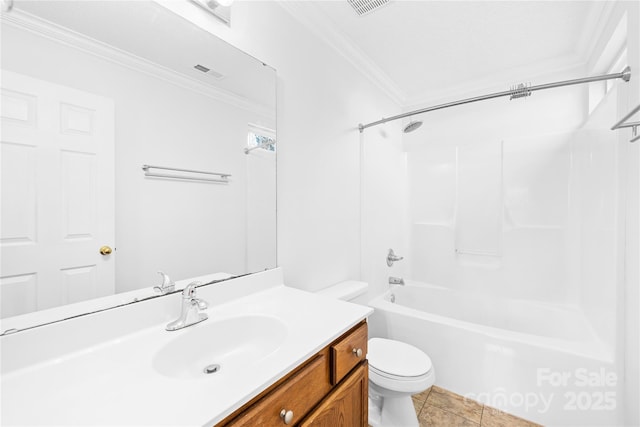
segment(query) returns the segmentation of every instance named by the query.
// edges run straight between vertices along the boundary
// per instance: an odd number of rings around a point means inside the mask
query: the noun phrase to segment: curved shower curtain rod
[[[513,87],[509,90],[465,99],[437,105],[420,109],[386,118],[383,118],[377,121],[366,124],[359,124],[358,128],[361,134],[367,128],[395,120],[432,111],[479,101],[506,96],[510,96],[510,99],[520,98],[530,96],[534,91],[592,82],[619,78],[627,82],[631,79],[631,70],[628,65],[622,72],[618,73],[590,77],[563,81],[532,86],[521,84]]]

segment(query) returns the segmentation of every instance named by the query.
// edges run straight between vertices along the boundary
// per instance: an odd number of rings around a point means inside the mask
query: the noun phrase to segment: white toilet
[[[369,425],[376,427],[415,427],[419,425],[412,400],[411,395],[422,392],[434,384],[435,380],[435,373],[430,358],[421,350],[406,343],[394,340],[381,338],[371,338],[368,342],[369,382]],[[331,297],[349,301],[366,292],[368,284],[364,282],[352,281],[345,281],[322,290],[318,293]]]

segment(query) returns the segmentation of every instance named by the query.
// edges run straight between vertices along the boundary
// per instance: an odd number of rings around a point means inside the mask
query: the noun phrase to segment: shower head
[[[422,126],[423,122],[421,121],[414,121],[412,120],[404,127],[403,132],[405,133],[409,133],[417,129]]]

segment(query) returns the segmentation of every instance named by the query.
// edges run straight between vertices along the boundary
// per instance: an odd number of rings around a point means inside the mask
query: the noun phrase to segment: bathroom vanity
[[[181,292],[18,332],[0,337],[2,363],[0,424],[5,425],[139,425],[224,426],[334,425],[337,418],[351,426],[367,426],[367,317],[372,309],[283,286],[281,269],[275,269],[198,288],[198,296],[209,303],[208,320],[171,333],[164,328],[180,314]]]
[[[303,426],[324,426],[328,425],[367,426],[367,402],[368,372],[366,358],[367,334],[367,322],[362,322],[355,327],[311,357],[297,368],[226,419],[219,425],[233,427],[296,425]]]

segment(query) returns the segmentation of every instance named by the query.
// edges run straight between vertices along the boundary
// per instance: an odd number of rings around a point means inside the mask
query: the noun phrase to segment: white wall
[[[242,1],[233,4],[231,28],[226,27],[187,2],[162,2],[167,6],[194,22],[275,68],[278,74],[278,263],[284,270],[286,284],[308,290],[316,290],[341,281],[360,277],[360,140],[357,124],[393,113],[398,107],[348,61],[295,19],[278,2]]]
[[[575,133],[571,142],[571,154],[568,238],[568,252],[570,279],[577,294],[577,302],[601,340],[606,343],[612,354],[615,348],[616,336],[616,317],[618,309],[619,275],[617,260],[623,256],[618,249],[619,230],[624,228],[624,221],[620,221],[618,217],[620,194],[618,178],[620,167],[618,159],[618,136],[608,128],[617,120],[616,107],[620,86],[616,86],[602,101],[589,117],[582,129]]]
[[[623,388],[625,399],[625,422],[629,425],[640,425],[640,356],[640,143],[627,144],[631,131],[620,132],[619,140],[623,140],[627,147],[622,160],[626,163],[627,174],[625,178],[625,183],[627,198],[625,213],[626,223],[625,237],[624,286],[622,292],[624,303],[624,317],[620,317],[620,324],[623,331],[625,378]],[[636,2],[627,2],[623,5],[628,14],[628,40],[629,46],[628,57],[630,66],[635,70],[633,74],[634,78],[628,89],[628,97],[624,106],[625,114],[640,103],[640,4]],[[634,120],[640,120],[637,113]]]
[[[247,177],[246,212],[247,218],[246,239],[247,237],[246,249],[247,271],[256,272],[274,265],[277,261],[274,249],[277,239],[277,211],[276,202],[277,190],[276,181],[276,152],[260,149],[255,149],[246,156]],[[272,243],[266,246],[265,242]]]
[[[407,227],[408,222],[407,199],[407,160],[402,145],[402,126],[397,122],[365,130],[361,139],[362,153],[362,279],[370,284],[368,293],[360,299],[364,302],[388,289],[388,280],[389,276],[406,277],[406,273],[410,271],[411,259],[408,246],[409,238]],[[404,256],[404,260],[396,262],[390,268],[386,262],[389,249],[393,249],[397,256]]]
[[[10,26],[3,26],[3,68],[111,98],[115,102],[116,200],[116,291],[121,292],[160,284],[157,270],[163,270],[176,280],[222,271],[233,274],[243,274],[247,272],[247,162],[243,149],[246,145],[249,122],[274,127],[273,119],[222,102],[70,47]],[[143,164],[170,166],[198,170],[209,170],[233,174],[229,185],[168,180],[145,179],[141,168]],[[254,271],[275,266],[275,246],[273,235],[267,235],[263,250],[262,265],[252,264]],[[267,196],[270,202],[275,198],[275,175],[272,176],[271,196]]]
[[[640,335],[640,254],[639,250],[640,232],[640,212],[639,208],[640,192],[640,145],[636,143],[629,144],[632,133],[630,129],[615,131],[617,150],[617,186],[618,200],[615,208],[618,222],[621,226],[617,229],[616,262],[617,279],[616,288],[616,330],[615,339],[617,363],[619,375],[619,395],[618,404],[624,408],[624,425],[640,425],[640,353],[639,349]],[[594,46],[588,66],[594,68],[606,44],[621,20],[626,20],[627,36],[627,64],[631,67],[632,75],[630,82],[619,88],[616,110],[616,121],[640,103],[640,6],[639,2],[619,1],[611,4],[608,15],[603,18],[598,39]],[[636,114],[631,120],[636,121],[640,119],[640,115]]]

